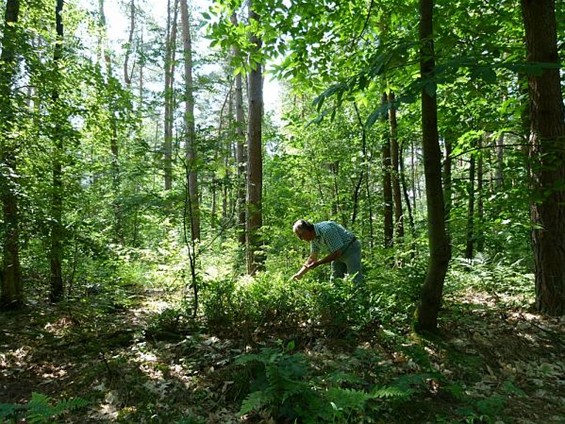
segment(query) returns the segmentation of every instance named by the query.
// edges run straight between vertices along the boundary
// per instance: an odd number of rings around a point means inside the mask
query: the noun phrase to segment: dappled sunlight
[[[74,324],[73,320],[65,315],[55,322],[48,323],[44,326],[44,330],[49,333],[57,337],[62,337]]]

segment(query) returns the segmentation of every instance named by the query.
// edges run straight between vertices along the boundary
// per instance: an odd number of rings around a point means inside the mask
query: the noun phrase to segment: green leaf
[[[495,84],[497,80],[497,76],[496,73],[493,68],[489,67],[484,67],[481,71],[479,75],[482,80],[486,82],[484,83],[491,84]]]

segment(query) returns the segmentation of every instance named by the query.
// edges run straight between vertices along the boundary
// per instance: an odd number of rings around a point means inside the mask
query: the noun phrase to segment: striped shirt
[[[327,250],[332,253],[338,250],[341,250],[348,246],[353,240],[355,238],[353,234],[340,225],[332,221],[324,221],[313,225],[315,230],[316,238],[310,242],[310,254],[317,254],[322,250]]]

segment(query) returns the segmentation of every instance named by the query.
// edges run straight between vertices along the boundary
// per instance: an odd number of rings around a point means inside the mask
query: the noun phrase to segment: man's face
[[[305,241],[310,241],[314,239],[315,238],[314,234],[316,234],[312,231],[304,230],[300,230],[296,231],[296,234],[299,239]]]

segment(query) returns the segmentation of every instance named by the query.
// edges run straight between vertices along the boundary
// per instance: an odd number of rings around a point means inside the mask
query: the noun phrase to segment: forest
[[[0,241],[0,423],[396,423],[565,423],[565,72],[565,1],[547,0],[0,0]],[[338,240],[325,238],[329,227],[339,234]]]

